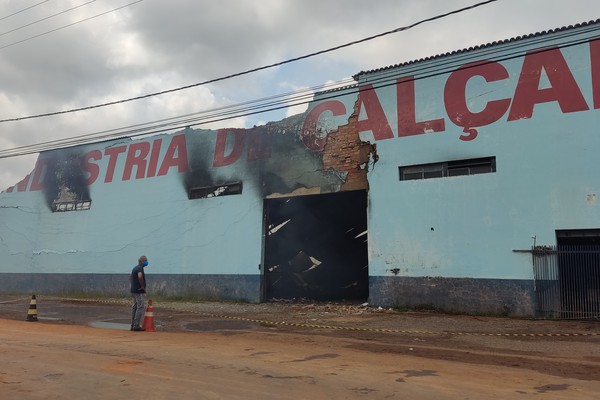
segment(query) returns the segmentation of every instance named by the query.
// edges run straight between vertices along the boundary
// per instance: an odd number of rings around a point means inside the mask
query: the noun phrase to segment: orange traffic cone
[[[36,295],[32,295],[29,308],[28,310],[27,317],[26,321],[38,321],[37,314],[37,306]]]
[[[148,332],[153,332],[155,331],[154,322],[154,317],[152,305],[152,299],[148,300],[148,306],[145,312],[144,320],[143,325],[142,327]]]

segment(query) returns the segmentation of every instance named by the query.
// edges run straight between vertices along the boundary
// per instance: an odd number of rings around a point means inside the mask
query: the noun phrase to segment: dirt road
[[[15,303],[0,303],[0,322],[0,399],[367,399],[597,399],[600,391],[600,326],[594,322],[534,321],[428,314],[386,312],[345,305],[277,304],[249,305],[212,303],[200,304],[166,303],[155,309],[157,331],[151,333],[89,327],[91,321],[127,322],[128,305],[45,300],[39,322],[24,322],[24,314],[17,316]]]

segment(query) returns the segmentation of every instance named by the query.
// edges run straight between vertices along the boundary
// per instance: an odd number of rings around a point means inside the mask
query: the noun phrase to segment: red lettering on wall
[[[184,134],[173,136],[158,172],[158,176],[166,175],[168,171],[171,167],[177,167],[179,173],[188,171],[188,157],[186,139],[186,135]]]
[[[535,104],[557,101],[562,112],[567,113],[588,110],[589,108],[559,48],[552,48],[548,50],[530,52],[525,57],[512,105],[508,118],[509,121],[531,118]],[[545,73],[552,87],[541,89],[539,88],[542,69]]]
[[[397,80],[397,103],[398,125],[398,137],[422,134],[428,132],[439,132],[445,130],[445,122],[443,118],[418,122],[416,120],[416,115],[415,84],[413,76],[408,76]]]
[[[594,40],[589,43],[590,48],[591,68],[592,81],[593,97],[593,103],[594,109],[600,108],[600,40]]]
[[[329,100],[319,104],[310,110],[307,115],[302,128],[301,139],[305,146],[309,149],[315,151],[322,151],[326,143],[326,137],[324,132],[318,132],[318,122],[322,114],[328,111],[334,116],[346,115],[346,108],[344,104],[337,100]]]
[[[213,167],[219,167],[226,166],[231,164],[238,160],[244,150],[246,129],[218,129],[213,162]],[[230,153],[226,156],[227,140],[233,134],[233,142]]]
[[[137,143],[133,143],[129,146],[128,150],[122,178],[125,181],[131,178],[132,171],[134,166],[137,166],[136,179],[142,179],[145,177],[146,169],[146,158],[150,151],[150,142],[139,142]]]
[[[90,185],[94,183],[98,177],[100,172],[99,166],[95,163],[90,160],[98,161],[102,158],[102,154],[100,150],[93,150],[84,155],[82,164],[83,170],[89,174],[89,175],[86,181],[86,185]]]
[[[252,161],[260,159],[268,159],[271,155],[271,148],[267,145],[268,141],[268,136],[260,131],[250,130],[248,136],[248,147],[247,160]]]
[[[478,132],[477,129],[473,128],[469,128],[465,127],[463,130],[464,134],[460,136],[459,137],[460,140],[465,141],[469,141],[473,140],[478,136]]]
[[[444,101],[447,113],[451,121],[458,126],[465,127],[464,132],[469,134],[461,136],[461,140],[471,140],[477,136],[476,132],[470,131],[469,128],[485,126],[497,121],[504,115],[510,106],[511,100],[505,99],[490,101],[486,104],[482,111],[474,113],[468,108],[466,88],[468,81],[475,76],[479,76],[484,78],[486,82],[493,82],[508,79],[509,75],[508,71],[500,64],[496,62],[479,61],[462,66],[451,74],[446,83],[444,90]]]
[[[30,179],[30,175],[29,173],[26,177],[19,182],[17,183],[16,187],[18,192],[22,192],[27,190],[27,187]]]
[[[376,93],[372,85],[368,84],[360,87],[358,95],[359,110],[364,109],[368,118],[357,121],[358,132],[371,131],[375,139],[376,140],[392,139],[394,136]]]
[[[117,161],[119,154],[125,152],[127,148],[126,146],[117,146],[115,147],[110,147],[105,149],[104,154],[108,156],[109,160],[105,177],[104,182],[108,183],[112,182]]]
[[[30,191],[38,191],[43,189],[44,185],[43,179],[45,178],[46,168],[48,163],[48,159],[38,157],[38,159],[35,166],[34,173],[30,187]]]
[[[158,161],[160,153],[162,143],[162,139],[157,139],[153,142],[149,165],[148,166],[147,177],[152,177],[156,176],[156,172],[158,167]]]

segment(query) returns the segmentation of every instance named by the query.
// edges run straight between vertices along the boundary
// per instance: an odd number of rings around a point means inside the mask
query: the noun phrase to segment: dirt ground
[[[359,304],[278,302],[261,304],[158,302],[153,303],[155,332],[128,332],[130,311],[128,299],[66,299],[38,296],[36,308],[38,322],[25,322],[30,302],[29,297],[0,295],[0,398],[77,398],[77,391],[95,389],[84,398],[121,398],[123,388],[139,394],[151,377],[153,390],[145,398],[263,398],[318,399],[383,398],[440,399],[491,398],[596,399],[600,388],[600,322],[533,320],[394,311]],[[114,364],[109,372],[105,368],[108,361]],[[64,379],[70,375],[74,376],[65,384]]]

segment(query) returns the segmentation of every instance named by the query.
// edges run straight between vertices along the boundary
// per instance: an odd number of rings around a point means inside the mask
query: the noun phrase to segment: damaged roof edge
[[[389,70],[410,65],[417,64],[422,62],[429,61],[464,53],[518,41],[556,33],[593,25],[600,24],[600,19],[598,19],[562,27],[515,37],[503,40],[491,42],[489,43],[445,53],[397,64],[366,71],[362,71],[352,76],[357,82],[361,76]]]

